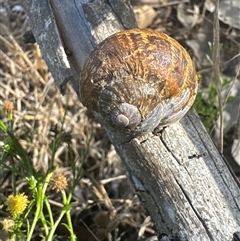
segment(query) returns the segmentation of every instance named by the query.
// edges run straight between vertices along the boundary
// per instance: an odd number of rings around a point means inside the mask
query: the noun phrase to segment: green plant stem
[[[70,209],[67,209],[66,214],[67,221],[69,229],[68,229],[70,233],[70,239],[71,241],[75,241],[76,239],[76,237],[73,229],[71,216]],[[69,205],[71,201],[72,196],[71,193],[69,194],[68,199],[65,192],[63,190],[62,194],[63,198],[63,203]]]
[[[62,219],[65,213],[65,211],[61,211],[61,212],[58,218],[55,222],[53,226],[51,228],[48,236],[47,237],[46,241],[52,241],[54,236],[55,231]]]
[[[45,180],[41,183],[37,184],[39,185],[32,190],[34,191],[35,189],[36,205],[36,209],[33,221],[31,227],[27,236],[27,237],[26,241],[30,241],[32,240],[32,236],[36,226],[38,219],[41,218],[42,211],[43,207],[43,205],[45,198],[45,193],[50,179],[53,173],[51,172],[52,173],[47,173]]]
[[[16,239],[16,234],[14,232],[11,236],[10,241],[15,241]]]
[[[67,197],[65,191],[62,191],[62,194],[64,207],[61,212],[58,218],[55,222],[54,226],[52,226],[49,234],[46,240],[47,241],[52,241],[53,239],[54,234],[56,229],[61,221],[64,215],[66,214],[68,225],[68,230],[70,233],[70,240],[72,241],[76,241],[77,239],[74,233],[73,229],[72,222],[70,214],[70,204],[72,195],[70,193],[67,199]]]
[[[13,171],[13,175],[11,175],[11,180],[12,186],[13,194],[16,195],[16,175]],[[10,161],[11,166],[14,166],[14,161],[12,157],[11,156]]]
[[[50,221],[50,225],[53,226],[54,225],[54,221],[52,213],[51,207],[47,198],[45,200],[45,204],[48,212]]]
[[[32,236],[35,229],[36,225],[41,213],[42,207],[43,206],[42,203],[43,199],[42,201],[43,196],[42,187],[42,183],[41,186],[40,184],[36,193],[36,209],[34,217],[29,233],[28,233],[26,241],[31,241]]]
[[[41,212],[40,217],[40,218],[42,222],[45,233],[46,237],[49,233],[49,229],[46,222],[45,217],[43,213],[44,212]]]

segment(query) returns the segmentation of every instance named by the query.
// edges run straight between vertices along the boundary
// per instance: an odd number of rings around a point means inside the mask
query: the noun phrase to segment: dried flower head
[[[66,189],[68,185],[68,181],[66,177],[67,176],[65,176],[61,173],[57,173],[55,174],[54,174],[51,180],[51,188],[52,190],[56,190],[56,192],[58,192]]]
[[[15,224],[14,220],[10,219],[5,219],[2,221],[1,222],[3,226],[2,229],[7,232],[9,232],[13,227]]]
[[[5,101],[3,105],[3,111],[8,115],[12,115],[13,109],[14,109],[14,105],[13,102],[9,101]]]
[[[5,204],[7,207],[7,211],[9,211],[13,217],[16,217],[22,214],[26,208],[28,203],[29,203],[28,197],[22,193],[21,194],[13,195],[8,196],[7,201],[6,199]]]

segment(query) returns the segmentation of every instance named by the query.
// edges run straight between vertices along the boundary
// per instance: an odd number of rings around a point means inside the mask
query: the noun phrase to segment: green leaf
[[[4,124],[2,120],[0,120],[0,129],[1,129],[5,132],[7,132],[7,126]]]

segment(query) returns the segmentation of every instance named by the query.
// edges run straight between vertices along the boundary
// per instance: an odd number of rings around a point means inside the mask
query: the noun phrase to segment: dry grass
[[[14,118],[13,133],[18,137],[20,142],[31,158],[34,168],[41,173],[46,173],[52,154],[51,143],[57,136],[61,136],[61,143],[55,155],[54,162],[58,172],[63,172],[71,180],[71,162],[75,161],[78,165],[82,165],[84,175],[74,190],[73,199],[74,205],[72,209],[72,215],[74,226],[78,240],[82,241],[91,240],[105,240],[106,233],[111,233],[117,237],[122,236],[121,240],[137,240],[138,236],[144,237],[154,234],[150,222],[143,223],[147,216],[126,178],[124,170],[119,159],[105,134],[99,125],[88,119],[85,108],[80,103],[73,89],[69,85],[65,96],[61,96],[57,88],[51,82],[51,76],[42,58],[37,44],[25,46],[22,42],[22,36],[28,29],[24,12],[21,8],[21,1],[10,0],[3,3],[1,8],[0,63],[0,107],[7,101],[12,101],[14,105]],[[0,168],[0,203],[4,202],[9,194],[13,193],[12,174]],[[49,198],[56,211],[62,206],[59,195],[49,191]],[[16,191],[24,190],[28,194],[26,183],[18,177],[16,184]],[[61,225],[57,233],[63,237],[68,233]],[[0,131],[0,145],[3,146],[5,135]],[[7,217],[7,213],[4,209],[0,211],[0,217]],[[38,229],[34,240],[42,240],[36,235],[42,232]],[[0,119],[5,118],[0,108]]]

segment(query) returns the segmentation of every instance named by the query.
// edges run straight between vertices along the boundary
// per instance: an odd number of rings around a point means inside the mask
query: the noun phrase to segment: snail
[[[80,78],[80,100],[87,108],[95,113],[99,117],[105,120],[110,126],[127,134],[140,135],[152,131],[157,128],[166,126],[178,121],[186,114],[194,102],[197,90],[198,83],[194,65],[187,51],[175,40],[169,36],[163,33],[147,29],[133,29],[122,31],[114,34],[102,41],[89,56],[84,65]]]

